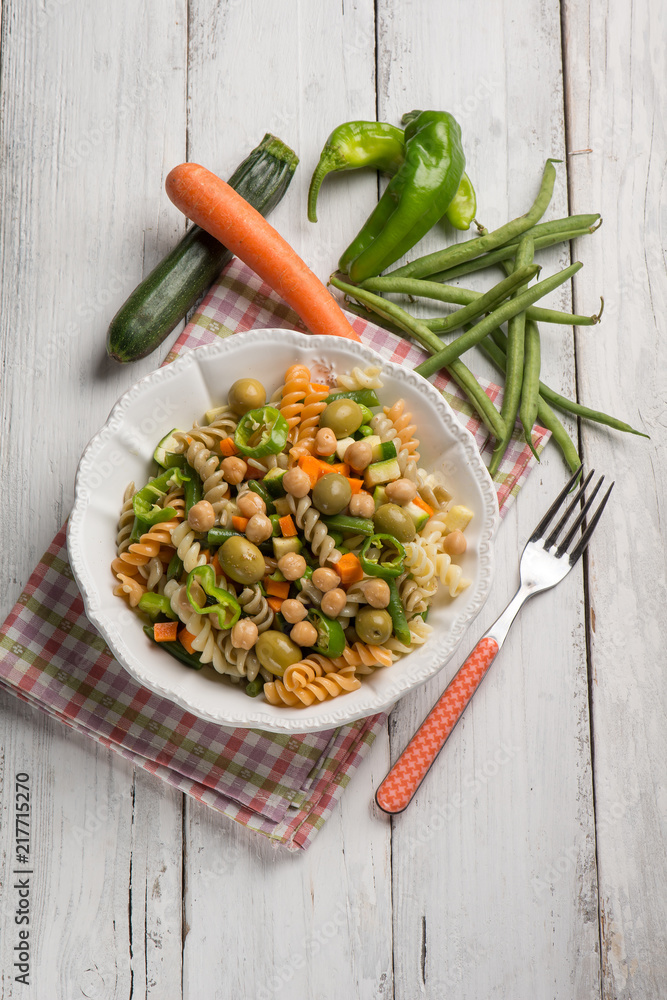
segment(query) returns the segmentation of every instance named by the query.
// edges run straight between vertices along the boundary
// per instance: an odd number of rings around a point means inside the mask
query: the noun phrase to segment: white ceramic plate
[[[272,731],[303,732],[330,728],[389,709],[398,698],[436,674],[455,651],[463,632],[482,607],[488,595],[492,569],[492,539],[498,514],[495,490],[471,434],[463,428],[439,392],[413,371],[387,361],[361,344],[333,337],[313,336],[284,330],[264,329],[241,334],[189,352],[135,384],[115,405],[106,424],[86,447],[77,471],[74,509],[69,520],[68,547],[72,568],[82,593],[88,618],[104,637],[117,659],[141,684],[201,717],[227,727],[253,727]],[[427,643],[392,665],[364,678],[360,690],[302,709],[275,707],[244,694],[243,685],[235,685],[209,668],[192,672],[149,641],[142,630],[143,621],[112,593],[113,581],[109,566],[115,555],[116,527],[124,489],[132,479],[139,489],[149,479],[155,445],[173,426],[188,428],[210,408],[225,401],[232,381],[248,375],[260,379],[269,393],[279,386],[287,366],[296,362],[337,372],[349,371],[354,365],[380,364],[385,385],[380,398],[387,403],[403,396],[417,423],[422,466],[443,471],[453,498],[473,509],[474,517],[466,532],[468,548],[461,565],[473,584],[454,600],[438,595],[428,618],[435,631]]]

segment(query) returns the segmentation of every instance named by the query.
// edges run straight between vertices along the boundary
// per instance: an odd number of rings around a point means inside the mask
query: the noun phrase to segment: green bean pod
[[[539,403],[539,390],[541,359],[541,350],[539,330],[536,324],[532,321],[527,321],[525,327],[524,368],[521,394],[520,417],[524,432],[525,439],[535,456],[539,460],[532,441],[532,430],[536,420]]]
[[[561,161],[549,158],[545,165],[539,192],[532,206],[526,214],[484,235],[462,243],[452,245],[444,250],[422,257],[391,272],[394,277],[423,277],[457,265],[514,240],[536,224],[543,215],[551,200],[556,174],[553,164]]]

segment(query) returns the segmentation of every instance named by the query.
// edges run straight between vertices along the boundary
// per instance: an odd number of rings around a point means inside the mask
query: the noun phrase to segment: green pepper
[[[467,174],[464,173],[456,193],[445,212],[445,216],[451,224],[458,230],[469,230],[471,224],[475,217],[477,205],[475,190]]]
[[[174,642],[168,641],[155,644],[179,661],[192,669],[201,670],[203,665],[200,659],[199,655],[189,654],[179,641]],[[145,634],[155,643],[153,626],[145,625],[144,630]]]
[[[362,535],[373,536],[375,528],[373,522],[370,518],[355,517],[343,514],[329,516],[321,519],[328,529]]]
[[[275,514],[276,510],[273,500],[268,491],[261,481],[251,479],[247,481],[248,488],[259,496],[265,503],[267,515]]]
[[[405,547],[392,535],[384,533],[374,534],[374,535],[366,540],[360,552],[359,559],[362,568],[367,575],[381,578],[388,581],[398,576],[404,571]],[[388,556],[385,550],[386,545],[396,553]]]
[[[198,472],[188,464],[185,468],[185,474],[190,478],[186,481],[184,490],[185,496],[185,507],[187,515],[192,507],[202,499],[203,495],[203,484]]]
[[[374,389],[359,389],[357,390],[344,390],[330,394],[324,401],[326,406],[335,401],[344,398],[351,399],[357,403],[360,407],[376,407],[380,405],[380,401]]]
[[[409,121],[405,131],[405,161],[388,185],[378,204],[357,236],[343,254],[339,266],[356,284],[378,274],[411,249],[443,215],[457,192],[465,167],[460,128],[455,119],[447,112],[423,111]]]
[[[326,616],[320,609],[312,607],[308,613],[308,621],[315,626],[318,634],[317,640],[312,648],[318,653],[333,659],[341,655],[345,647],[346,641],[343,629],[339,622]]]
[[[240,420],[234,435],[234,442],[239,452],[248,457],[260,458],[270,454],[278,454],[286,447],[289,428],[287,420],[275,407],[265,406],[247,412]]]
[[[169,600],[165,595],[152,592],[145,592],[141,597],[138,604],[138,608],[146,613],[151,617],[155,617],[159,614],[164,615],[173,620],[178,620],[173,611]]]
[[[387,581],[389,585],[390,593],[390,598],[387,610],[392,620],[393,632],[397,639],[406,645],[410,645],[412,639],[396,580],[392,578]]]
[[[370,167],[393,175],[403,163],[404,155],[404,137],[401,129],[383,122],[353,121],[339,125],[329,136],[321,153],[319,162],[311,178],[308,195],[308,217],[311,222],[317,222],[316,206],[319,189],[326,175],[331,172]]]
[[[300,591],[302,590],[302,581],[304,578],[311,579],[313,574],[313,566],[307,565],[305,571],[300,578],[294,581],[297,590]],[[319,562],[316,564],[319,565]]]
[[[153,501],[166,495],[171,485],[180,485],[188,481],[187,473],[183,473],[179,468],[170,468],[154,479],[135,494],[133,498],[133,508],[135,519],[130,540],[135,541],[153,525],[174,518],[178,512],[172,507],[163,508]]]
[[[198,614],[213,613],[217,615],[220,629],[230,629],[239,619],[241,612],[241,606],[234,596],[228,591],[216,586],[216,578],[214,569],[209,563],[195,568],[188,575],[186,585],[186,595],[191,606]],[[213,598],[217,603],[202,607],[196,603],[191,593],[191,589],[195,579],[199,584],[207,596]]]
[[[362,422],[362,426],[368,424],[373,419],[373,414],[371,410],[365,405],[360,403],[359,405],[362,411],[363,418]]]
[[[272,537],[282,537],[282,532],[280,526],[280,515],[276,513],[268,514],[270,521],[272,525]]]

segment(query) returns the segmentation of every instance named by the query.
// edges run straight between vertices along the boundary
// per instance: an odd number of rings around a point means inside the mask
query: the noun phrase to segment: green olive
[[[258,637],[254,650],[261,665],[275,675],[282,677],[287,667],[302,660],[302,653],[300,647],[287,636],[275,630],[267,630]]]
[[[388,503],[380,506],[372,517],[377,533],[385,533],[391,535],[402,543],[410,542],[415,538],[416,530],[413,520],[403,508],[393,503]]]
[[[351,487],[349,481],[343,476],[337,473],[330,473],[323,476],[318,480],[313,490],[312,497],[314,506],[325,516],[332,516],[341,512],[349,504],[351,497]]]
[[[235,414],[242,416],[250,410],[264,406],[266,401],[266,392],[262,384],[254,378],[243,378],[234,382],[228,393],[228,403]]]
[[[258,547],[241,535],[236,535],[227,539],[218,550],[218,560],[224,573],[238,583],[247,584],[257,582],[265,576],[266,569],[264,558]]]
[[[363,413],[361,407],[353,399],[344,398],[334,401],[327,406],[320,417],[320,426],[332,429],[338,439],[350,436],[360,427],[363,421]]]
[[[355,618],[355,629],[361,641],[368,644],[379,645],[387,641],[392,636],[392,618],[386,610],[372,608],[368,606],[360,609]]]

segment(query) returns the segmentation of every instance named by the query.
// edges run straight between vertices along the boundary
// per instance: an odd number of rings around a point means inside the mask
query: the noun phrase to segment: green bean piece
[[[485,269],[512,258],[516,252],[518,243],[510,243],[459,265],[433,274],[428,276],[427,280],[438,282],[447,282],[464,275]],[[544,234],[534,238],[535,250],[546,249],[558,244],[567,242],[594,233],[599,226],[591,226],[584,228],[574,228],[567,230]],[[537,225],[523,235],[532,235],[541,227]]]
[[[508,321],[507,353],[506,358],[507,364],[505,386],[501,414],[506,426],[505,436],[497,442],[489,467],[489,473],[493,477],[498,469],[509,444],[516,421],[522,394],[526,314],[522,311]],[[532,236],[525,234],[518,245],[514,265],[514,275],[532,263],[534,251],[534,241]],[[520,291],[525,291],[527,284],[520,286]]]
[[[391,276],[416,277],[423,277],[457,265],[514,240],[539,222],[551,200],[556,174],[554,163],[562,161],[549,158],[545,165],[538,195],[530,209],[526,214],[480,237],[450,246],[444,250],[427,255],[390,272]]]
[[[540,381],[539,385],[540,393],[544,400],[563,411],[604,425],[622,432],[644,437],[650,440],[650,436],[634,428],[625,422],[600,410],[596,410],[564,396]],[[490,335],[496,345],[504,355],[507,345],[507,339],[501,329],[495,329]],[[483,344],[485,350],[487,345]]]
[[[575,445],[562,423],[544,399],[540,396],[538,402],[538,411],[537,416],[540,424],[550,431],[554,440],[559,446],[568,465],[573,473],[580,468],[581,462]],[[480,343],[480,346],[502,372],[504,372],[506,359],[504,353],[490,337]]]
[[[407,334],[417,340],[424,348],[432,353],[440,352],[444,346],[443,341],[416,319],[400,307],[371,292],[358,286],[348,284],[333,276],[329,279],[331,284],[363,303],[366,307],[380,316],[401,335]],[[502,437],[505,431],[505,426],[496,408],[465,364],[458,360],[447,366],[452,377],[467,395],[485,425],[495,437]]]
[[[495,327],[505,322],[518,313],[524,311],[526,307],[558,287],[574,275],[582,266],[581,262],[576,262],[558,273],[538,283],[497,308],[483,319],[458,337],[435,355],[418,366],[415,371],[427,377],[452,361],[481,340]]]
[[[248,683],[245,688],[245,693],[250,697],[256,697],[263,691],[264,681],[262,677],[257,677],[256,679]]]
[[[539,390],[541,358],[541,350],[539,330],[536,324],[532,321],[527,321],[525,325],[524,368],[522,389],[521,393],[520,416],[525,438],[535,456],[540,461],[532,441],[532,430],[536,420],[539,403]]]
[[[370,291],[403,294],[413,297],[425,297],[452,304],[466,306],[479,300],[485,293],[474,290],[446,284],[441,285],[428,279],[394,278],[390,274],[366,280],[361,287]],[[595,325],[599,320],[602,312],[591,316],[581,315],[539,307],[531,306],[526,310],[527,317],[538,322],[545,322],[571,326]],[[451,315],[419,320],[433,332],[439,333],[447,330]]]
[[[468,305],[444,318],[438,332],[451,332],[494,308],[510,296],[520,286],[526,285],[540,270],[538,266],[528,266],[521,268],[519,272],[513,273],[484,293],[480,293],[472,299]],[[395,279],[393,283],[396,287],[383,289],[389,291],[402,292],[408,294],[420,294],[413,291],[406,291],[401,279]],[[375,282],[383,279],[370,279],[362,284],[364,288],[375,289]],[[406,279],[406,286],[422,285],[427,283],[414,280]]]

